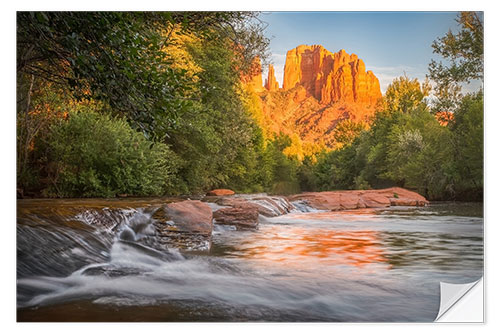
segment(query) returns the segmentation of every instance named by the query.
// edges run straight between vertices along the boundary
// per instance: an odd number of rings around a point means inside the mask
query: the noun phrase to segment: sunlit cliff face
[[[284,74],[283,87],[284,90],[292,89],[298,85],[303,86],[310,95],[314,97],[323,105],[340,101],[371,105],[376,103],[381,96],[380,86],[379,81],[371,71],[367,72],[363,61],[355,54],[349,54],[343,49],[336,53],[332,53],[320,45],[301,45],[287,52]]]
[[[346,119],[358,123],[368,124],[373,116],[377,105],[382,96],[379,81],[373,72],[366,69],[364,62],[355,54],[350,54],[343,50],[333,53],[319,45],[301,45],[287,52],[284,70],[283,87],[280,88],[275,76],[274,67],[270,64],[266,81],[263,87],[261,71],[257,71],[254,78],[249,77],[244,80],[248,89],[258,95],[258,111],[255,115],[259,123],[263,125],[265,133],[275,134],[298,135],[304,146],[311,145],[324,145],[328,148],[334,148],[338,145],[334,137],[336,125]]]

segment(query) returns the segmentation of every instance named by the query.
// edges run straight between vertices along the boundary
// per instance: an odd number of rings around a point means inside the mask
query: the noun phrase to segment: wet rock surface
[[[263,196],[261,195],[257,196],[233,197],[224,197],[214,202],[221,206],[225,206],[235,208],[248,209],[253,209],[258,211],[258,213],[266,217],[273,217],[282,215],[288,213],[294,209],[294,208],[287,198],[276,196]]]
[[[362,190],[303,193],[287,197],[258,194],[244,195],[207,196],[201,200],[184,200],[180,198],[94,199],[47,200],[41,199],[26,199],[18,200],[17,215],[18,226],[25,226],[42,234],[44,229],[53,230],[56,226],[70,230],[84,230],[92,238],[94,233],[103,233],[126,242],[134,242],[162,251],[172,248],[189,251],[206,251],[210,249],[214,222],[218,224],[232,225],[239,229],[257,228],[259,224],[259,216],[268,217],[275,217],[298,211],[307,212],[314,210],[348,210],[366,208],[380,208],[392,206],[424,206],[429,203],[425,198],[417,193],[402,188],[395,187],[381,190]]]
[[[258,224],[259,213],[257,209],[253,208],[223,208],[214,212],[213,216],[216,223],[218,224],[233,225],[237,227],[237,229],[242,229],[257,228]]]
[[[176,230],[183,232],[190,232],[199,233],[205,235],[210,235],[212,231],[212,210],[208,205],[198,200],[188,200],[180,202],[170,203],[163,207],[164,210],[169,219],[174,222]]]
[[[167,247],[174,247],[183,249],[200,250],[207,250],[210,248],[212,229],[213,231],[212,212],[210,206],[198,200],[187,200],[179,202],[171,203],[159,208],[152,216],[156,240]]]

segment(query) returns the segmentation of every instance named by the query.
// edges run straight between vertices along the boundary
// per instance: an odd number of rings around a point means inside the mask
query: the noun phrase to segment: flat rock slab
[[[388,207],[392,204],[391,203],[390,199],[385,195],[379,193],[369,192],[367,193],[361,193],[360,198],[367,208],[373,208]]]
[[[361,190],[339,191],[313,192],[308,192],[287,197],[291,201],[304,201],[313,208],[321,210],[333,210],[331,211],[365,208],[377,208],[393,206],[424,206],[429,203],[424,197],[417,193],[412,191],[396,187],[379,190]]]
[[[210,191],[205,195],[210,196],[223,196],[234,195],[235,193],[235,192],[229,189],[215,189]]]

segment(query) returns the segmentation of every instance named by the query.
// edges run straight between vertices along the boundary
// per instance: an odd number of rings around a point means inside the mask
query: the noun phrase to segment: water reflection
[[[461,266],[464,268],[482,270],[483,241],[483,237],[471,236],[459,236],[443,233],[413,232],[385,232],[380,234],[381,243],[387,250],[384,255],[393,268],[411,267],[430,270],[434,268],[451,271],[456,270],[457,266]]]
[[[371,209],[339,212],[313,212],[286,215],[263,220],[257,230],[238,231],[225,226],[217,226],[212,238],[213,246],[209,254],[189,254],[176,256],[175,260],[165,259],[140,245],[117,241],[110,230],[74,227],[67,223],[62,225],[55,219],[45,220],[40,216],[22,216],[23,222],[18,224],[18,320],[90,320],[233,321],[237,320],[302,321],[433,321],[439,309],[439,282],[465,283],[477,280],[482,275],[483,259],[482,218],[440,213],[454,208],[442,206],[439,211],[431,207],[376,210]]]
[[[215,238],[213,254],[237,258],[252,259],[259,265],[279,265],[285,268],[294,268],[323,269],[327,267],[347,266],[370,271],[382,271],[390,269],[433,270],[448,271],[457,270],[457,265],[468,271],[481,271],[483,257],[482,219],[473,217],[468,218],[444,216],[435,216],[436,212],[429,209],[390,209],[385,210],[366,209],[354,211],[302,213],[273,218],[262,224],[259,231],[243,233],[239,232],[229,233]]]
[[[254,259],[260,262],[273,265],[278,264],[288,266],[311,266],[319,264],[332,266],[345,265],[360,267],[370,264],[383,263],[385,269],[389,268],[380,240],[378,231],[369,230],[356,231],[342,230],[328,230],[317,228],[310,228],[298,226],[289,226],[285,228],[281,225],[264,225],[258,233],[251,233],[251,237],[240,237],[233,235],[223,240],[225,246],[217,248],[213,251],[224,255],[249,259]]]

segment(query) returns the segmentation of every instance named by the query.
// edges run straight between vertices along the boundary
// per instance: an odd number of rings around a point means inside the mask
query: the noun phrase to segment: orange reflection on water
[[[284,232],[281,226],[268,226],[265,232],[259,234],[257,238],[242,244],[242,249],[245,257],[279,263],[288,266],[321,265],[346,265],[360,267],[370,264],[379,263],[387,263],[386,268],[391,268],[384,256],[384,251],[378,239],[376,230],[324,230],[320,228],[307,228],[296,226],[289,228]]]

